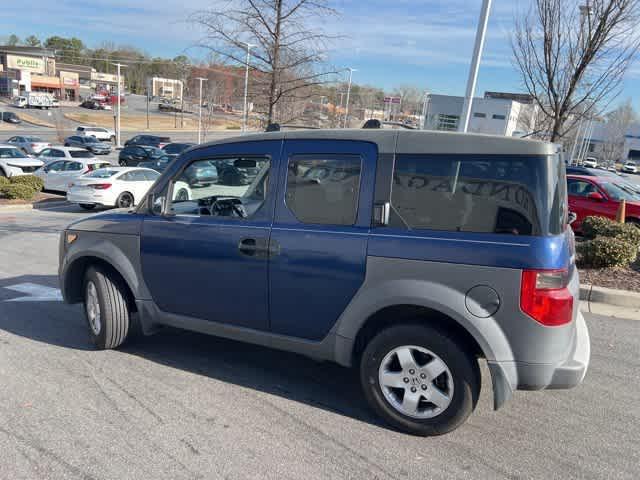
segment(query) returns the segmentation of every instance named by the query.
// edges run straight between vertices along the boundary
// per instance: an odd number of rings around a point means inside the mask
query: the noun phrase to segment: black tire
[[[97,206],[94,204],[79,204],[80,207],[86,210],[92,210]]]
[[[176,195],[176,201],[188,201],[189,199],[189,195],[187,190],[183,188],[179,190]]]
[[[100,349],[110,349],[117,348],[126,340],[130,326],[130,313],[124,288],[114,276],[98,267],[89,267],[86,273],[83,290],[84,294],[84,307],[90,339],[95,346]],[[94,287],[97,297],[97,302],[99,306],[99,328],[94,328],[90,319],[89,295],[90,285]]]
[[[119,160],[119,165],[122,167],[127,167],[128,165],[128,163],[124,160],[120,159],[122,160]]]
[[[444,434],[458,428],[475,409],[480,393],[481,378],[478,363],[474,355],[462,348],[459,343],[443,332],[430,326],[415,324],[405,324],[386,329],[377,334],[367,345],[362,355],[360,363],[360,381],[368,403],[378,415],[394,428],[407,433],[423,436],[431,436]],[[385,396],[379,382],[379,369],[383,360],[393,349],[404,346],[415,346],[424,348],[439,356],[449,369],[453,386],[453,394],[448,405],[442,412],[431,418],[413,418],[396,409]]]
[[[129,192],[122,192],[118,197],[116,200],[116,207],[119,208],[130,208],[134,206],[135,202],[133,194]]]

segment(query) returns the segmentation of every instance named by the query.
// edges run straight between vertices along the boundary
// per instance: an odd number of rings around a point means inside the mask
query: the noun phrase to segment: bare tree
[[[200,45],[228,60],[244,66],[246,59],[246,42],[255,45],[251,51],[251,67],[254,72],[252,76],[251,95],[255,103],[265,111],[268,124],[275,120],[286,121],[289,108],[275,109],[282,103],[289,103],[307,99],[311,91],[310,87],[327,82],[329,75],[335,72],[320,68],[323,64],[329,41],[333,38],[320,27],[322,18],[336,13],[329,5],[328,0],[230,0],[224,8],[200,11],[191,16],[191,20],[205,30],[206,36]],[[262,106],[256,99],[266,99]]]
[[[625,147],[626,135],[630,126],[638,121],[638,116],[632,106],[630,99],[625,104],[608,113],[605,117],[605,121],[603,129],[602,159],[608,162],[612,162],[620,160],[623,156]]]
[[[524,86],[533,97],[542,114],[548,118],[549,130],[548,137],[550,141],[558,141],[572,129],[580,118],[597,114],[596,110],[609,102],[619,94],[623,77],[640,46],[640,41],[635,30],[639,18],[640,0],[586,0],[586,5],[579,6],[576,0],[534,0],[530,11],[516,22],[512,43],[514,62],[520,71]]]

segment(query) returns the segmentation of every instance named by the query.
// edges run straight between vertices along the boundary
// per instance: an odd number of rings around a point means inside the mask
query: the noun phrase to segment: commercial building
[[[172,99],[182,99],[184,87],[182,80],[153,77],[147,80],[147,86],[149,94],[153,97],[160,97]]]
[[[523,136],[533,131],[535,127],[535,106],[529,103],[523,103],[506,96],[514,94],[501,94],[506,97],[490,96],[486,98],[473,98],[472,109],[469,125],[469,132],[508,136]],[[432,94],[427,100],[427,105],[425,125],[425,129],[434,130],[457,131],[464,102],[464,97]]]
[[[53,51],[37,47],[13,46],[0,46],[0,95],[7,96],[15,96],[25,92],[36,91],[43,91],[60,94],[61,84],[55,73],[55,59]]]

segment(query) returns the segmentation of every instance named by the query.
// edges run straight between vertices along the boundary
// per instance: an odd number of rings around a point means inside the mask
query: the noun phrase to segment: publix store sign
[[[37,73],[45,73],[45,63],[42,58],[7,55],[7,64],[9,68],[29,71]]]

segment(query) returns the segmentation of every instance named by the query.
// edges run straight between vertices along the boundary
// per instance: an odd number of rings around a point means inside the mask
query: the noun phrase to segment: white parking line
[[[4,302],[22,302],[62,301],[62,296],[59,289],[32,283],[23,283],[4,287],[4,288],[25,294],[27,295],[7,300]]]

